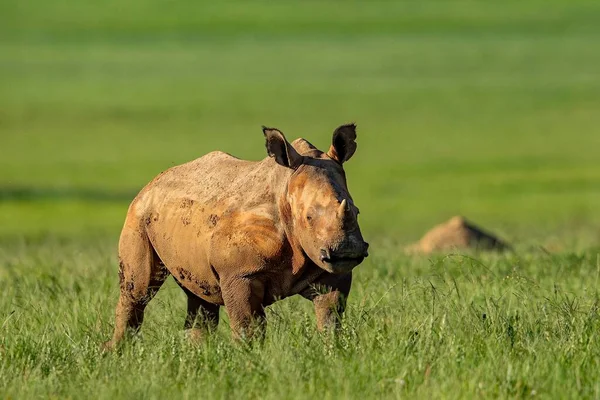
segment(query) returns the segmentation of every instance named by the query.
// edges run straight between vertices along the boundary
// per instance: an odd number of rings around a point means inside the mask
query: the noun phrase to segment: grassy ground
[[[424,398],[521,397],[600,398],[599,290],[600,205],[600,5],[590,1],[507,2],[226,2],[111,1],[9,2],[0,4],[0,397],[211,397],[296,398],[416,397]],[[116,241],[128,203],[137,190],[160,171],[218,148],[251,160],[265,157],[260,124],[277,126],[292,139],[300,135],[325,148],[335,126],[353,120],[359,125],[359,151],[347,166],[351,192],[361,209],[361,222],[373,254],[358,270],[343,334],[335,340],[316,335],[310,305],[300,299],[288,299],[270,308],[267,341],[249,349],[231,344],[226,317],[216,337],[196,349],[183,339],[184,294],[170,281],[149,307],[141,339],[128,344],[122,354],[100,357],[97,344],[109,337],[117,294]],[[460,212],[516,244],[516,255],[439,255],[429,258],[404,256],[399,249],[433,224]]]

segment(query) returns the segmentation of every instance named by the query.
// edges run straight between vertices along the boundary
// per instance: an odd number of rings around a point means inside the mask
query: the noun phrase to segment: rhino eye
[[[306,217],[307,221],[311,221],[312,219],[312,215],[307,215]]]

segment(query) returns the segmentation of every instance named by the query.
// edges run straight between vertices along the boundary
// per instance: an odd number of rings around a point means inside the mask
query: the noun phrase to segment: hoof
[[[190,342],[194,344],[198,344],[202,343],[205,337],[206,333],[205,331],[201,329],[197,329],[193,328],[194,329],[187,329],[185,333],[187,338]]]
[[[112,340],[105,342],[100,346],[100,352],[103,353],[108,353],[113,351],[115,346]]]

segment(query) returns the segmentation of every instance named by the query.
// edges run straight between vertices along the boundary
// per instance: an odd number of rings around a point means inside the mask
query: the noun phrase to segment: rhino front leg
[[[257,280],[253,280],[246,278],[235,278],[224,281],[222,287],[222,292],[225,305],[230,321],[233,338],[243,340],[248,339],[263,338],[266,324],[265,313],[262,302],[264,297],[264,284]]]
[[[336,330],[340,327],[342,318],[346,307],[346,301],[350,291],[352,279],[352,273],[340,275],[327,274],[321,279],[315,282],[312,286],[300,295],[312,301],[314,305],[317,323],[317,329],[322,332],[332,330]]]

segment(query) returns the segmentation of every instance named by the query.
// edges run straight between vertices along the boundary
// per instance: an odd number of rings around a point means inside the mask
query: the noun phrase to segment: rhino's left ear
[[[329,157],[335,160],[341,164],[349,160],[356,151],[357,145],[355,141],[357,136],[356,133],[356,126],[353,122],[352,124],[343,125],[339,127],[334,131],[333,136],[332,145],[327,153]]]
[[[282,132],[277,129],[263,126],[263,132],[266,139],[266,147],[269,156],[274,158],[277,163],[283,166],[294,169],[298,168],[302,163],[302,157],[292,146],[286,139]]]

